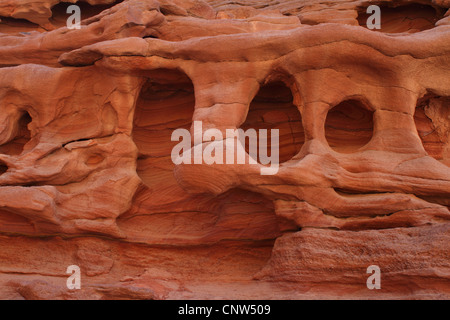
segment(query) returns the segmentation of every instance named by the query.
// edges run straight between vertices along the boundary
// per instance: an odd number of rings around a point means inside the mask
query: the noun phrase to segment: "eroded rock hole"
[[[80,9],[81,16],[81,20],[84,20],[93,17],[110,8],[124,1],[122,0],[118,0],[110,4],[104,4],[92,5],[86,2],[79,2],[75,3]],[[67,14],[67,10],[68,6],[72,5],[71,3],[61,2],[52,7],[52,17],[49,19],[53,26],[57,27],[57,28],[61,27],[66,26],[67,20],[70,16],[70,14]]]
[[[450,97],[441,97],[428,95],[418,101],[415,112],[414,119],[419,137],[422,141],[424,148],[429,155],[449,166],[450,166]]]
[[[267,145],[267,152],[270,157],[272,147],[271,130],[275,129],[279,129],[279,162],[282,163],[292,159],[300,150],[305,140],[304,132],[301,115],[298,109],[293,102],[293,96],[291,90],[282,82],[274,82],[262,87],[257,94],[250,105],[248,114],[246,120],[241,127],[244,130],[255,129],[257,133],[259,146],[261,130],[267,130],[267,139],[263,139]],[[249,152],[249,140],[245,145],[247,152]]]
[[[405,33],[403,32],[414,33],[434,28],[436,22],[444,17],[445,11],[444,9],[428,5],[418,4],[409,4],[407,5],[402,5],[394,7],[385,5],[379,5],[381,12],[381,29],[374,29],[372,30],[388,33]],[[367,27],[367,19],[372,15],[366,13],[366,7],[360,9],[358,17],[358,21],[361,26]]]
[[[191,126],[195,103],[194,89],[191,81],[184,73],[172,70],[155,70],[142,87],[140,95],[137,101],[134,116],[133,139],[139,150],[137,169],[138,174],[147,185],[154,185],[163,178],[175,182],[172,171],[174,167],[171,157],[172,148],[179,142],[171,142],[172,132],[177,129],[185,129],[189,130]]]
[[[217,214],[218,218],[215,222],[215,228],[228,233],[227,237],[261,240],[267,239],[274,240],[285,233],[299,230],[295,223],[282,217],[276,215],[273,202],[261,194],[242,189],[232,189],[221,195],[211,200],[211,206],[208,210]]]
[[[348,153],[354,152],[367,144],[371,140],[373,133],[373,112],[369,111],[361,102],[354,100],[347,100],[332,108],[328,113],[325,125],[325,133],[329,146],[337,152]]]
[[[12,140],[7,143],[0,146],[0,154],[17,155],[21,154],[23,152],[25,144],[30,140],[31,134],[29,129],[29,125],[32,120],[29,114],[26,111],[20,118],[18,122],[18,126],[16,136]]]
[[[7,233],[26,233],[31,234],[36,231],[34,227],[32,222],[28,219],[21,216],[13,212],[8,211],[0,208],[0,232]]]
[[[45,30],[38,25],[27,20],[23,19],[18,19],[7,17],[0,17],[0,33],[11,34],[15,35],[19,34],[28,35],[30,31],[35,31],[44,32]]]

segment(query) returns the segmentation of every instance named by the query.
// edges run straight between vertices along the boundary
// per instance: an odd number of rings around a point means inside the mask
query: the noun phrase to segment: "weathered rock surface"
[[[450,298],[450,1],[339,1],[115,0],[58,1],[6,0],[0,6],[0,299],[206,299],[391,298],[446,299]],[[171,159],[173,131],[181,128],[194,130],[194,121],[202,121],[202,130],[217,129],[225,135],[227,129],[279,129],[280,168],[275,175],[261,175],[262,164],[174,164]],[[373,3],[382,7],[381,30],[366,29],[366,8]],[[66,7],[76,2],[82,13],[81,29],[66,28]],[[78,264],[82,273],[82,290],[68,290],[66,268]],[[368,290],[366,267],[377,264],[381,270],[381,290]],[[224,155],[231,151],[228,144],[213,140],[192,144],[193,151],[221,144]]]

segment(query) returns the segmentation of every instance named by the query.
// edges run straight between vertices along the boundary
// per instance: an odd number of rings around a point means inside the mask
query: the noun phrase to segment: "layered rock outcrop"
[[[7,0],[0,3],[0,299],[112,299],[241,298],[246,299],[357,298],[450,298],[449,228],[450,224],[450,1],[310,1],[144,0],[28,1]],[[235,150],[218,139],[196,139],[195,122],[202,124],[202,133],[214,128],[225,137],[227,129],[279,129],[279,168],[275,174],[261,175],[262,163],[250,163],[248,153],[245,164],[173,164],[174,130],[191,129],[193,151],[217,146],[226,154]],[[81,29],[66,28],[66,6],[75,3],[81,8]],[[381,30],[368,30],[366,7],[377,4],[381,9]],[[68,290],[66,268],[71,265],[80,266],[82,289]],[[366,269],[371,265],[381,267],[381,290],[368,290]]]

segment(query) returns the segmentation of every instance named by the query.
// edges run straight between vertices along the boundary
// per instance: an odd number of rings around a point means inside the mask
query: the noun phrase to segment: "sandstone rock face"
[[[395,298],[449,299],[450,291],[450,2],[444,0],[422,1],[319,1],[139,0],[20,0],[5,0],[0,5],[0,299],[311,299],[320,298],[379,299]],[[225,137],[229,129],[256,130],[263,141],[260,129],[279,129],[279,168],[275,174],[260,174],[268,166],[259,160],[251,164],[248,147],[244,164],[173,163],[172,150],[179,142],[171,137],[176,129],[191,130],[193,153],[213,147],[227,155],[236,149],[218,138],[197,137],[196,123],[202,123],[201,134],[213,128]],[[381,8],[381,29],[368,30],[366,7],[375,4]],[[366,287],[367,268],[373,264],[381,269],[381,290]],[[81,28],[68,29],[66,8],[75,3],[81,10]],[[81,271],[81,289],[67,288],[67,266],[78,265]]]

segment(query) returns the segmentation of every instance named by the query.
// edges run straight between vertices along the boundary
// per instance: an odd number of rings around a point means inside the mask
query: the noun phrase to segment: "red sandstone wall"
[[[398,298],[437,299],[450,298],[450,139],[450,1],[327,1],[129,0],[89,0],[76,2],[82,13],[81,29],[66,28],[68,2],[3,0],[0,4],[0,299],[272,299],[329,298],[375,299]],[[280,168],[275,175],[261,175],[262,164],[174,164],[170,154],[177,142],[170,139],[175,129],[194,129],[194,121],[201,121],[203,130],[217,129],[225,135],[227,129],[279,129]],[[381,30],[368,30],[366,8],[373,3],[381,8]],[[379,265],[382,277],[381,290],[369,290],[366,285],[368,266]],[[81,270],[81,290],[68,290],[66,268],[76,264]],[[192,148],[207,148],[213,142],[205,141]]]

